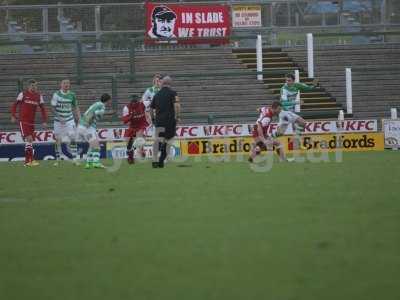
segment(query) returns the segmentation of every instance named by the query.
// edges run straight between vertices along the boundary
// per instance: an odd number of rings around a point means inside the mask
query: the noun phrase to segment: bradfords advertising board
[[[218,125],[204,125],[182,126],[177,127],[176,135],[178,139],[198,138],[245,137],[251,136],[254,124],[220,124]],[[313,134],[336,133],[340,131],[344,133],[359,132],[377,132],[377,120],[346,120],[340,124],[339,129],[336,121],[314,121],[306,123],[305,134]],[[118,128],[104,128],[96,130],[100,141],[105,142],[119,141],[123,140],[124,133],[126,128],[120,127]],[[24,143],[19,131],[5,132],[0,132],[0,145]],[[40,130],[35,132],[34,139],[34,143],[54,143],[54,138],[52,130]],[[270,133],[274,132],[278,126],[277,122],[270,125]],[[146,132],[147,137],[152,137],[152,129],[150,126]],[[291,126],[289,126],[285,134],[293,134]]]
[[[345,152],[353,152],[376,151],[384,151],[384,138],[382,133],[349,133],[347,134],[330,134],[301,136],[301,142],[306,151],[312,151],[319,152],[326,151],[331,152],[341,150]],[[286,137],[284,143],[286,149],[289,153],[295,149],[292,138]]]
[[[383,133],[349,133],[347,134],[330,134],[301,136],[302,145],[306,149],[299,152],[331,152],[336,151],[351,152],[374,151],[383,151],[384,147]],[[194,156],[205,155],[218,155],[245,154],[250,152],[254,143],[253,139],[249,137],[238,137],[234,138],[210,139],[198,139],[181,141],[181,145],[182,155]],[[294,150],[292,137],[282,137],[278,139],[283,143],[285,151],[288,153],[299,150]]]
[[[159,4],[146,2],[146,25],[145,40],[146,44],[164,43],[197,44],[202,43],[221,44],[228,43],[231,32],[231,26],[230,9],[228,5],[201,5]]]
[[[385,139],[385,147],[388,148],[400,148],[400,120],[391,120],[385,119],[383,120],[383,124]]]

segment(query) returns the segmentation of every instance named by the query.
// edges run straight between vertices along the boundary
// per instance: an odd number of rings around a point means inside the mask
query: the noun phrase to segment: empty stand
[[[381,44],[379,45],[366,45],[358,46],[354,45],[344,46],[331,46],[319,47],[315,49],[315,73],[324,87],[330,93],[345,107],[346,104],[345,67],[352,67],[353,95],[353,113],[356,118],[364,118],[389,116],[391,107],[400,107],[400,100],[396,91],[399,84],[400,70],[400,44]],[[303,49],[289,48],[284,50],[303,68],[307,65],[306,51]]]
[[[264,79],[265,87],[276,96],[276,100],[280,98],[280,90],[285,82],[285,74],[289,72],[294,73],[294,70],[299,70],[300,74],[300,81],[304,83],[311,83],[312,79],[308,78],[308,75],[303,66],[301,66],[295,61],[285,52],[283,52],[281,48],[265,48],[263,51],[263,70],[266,72],[272,72],[265,74]],[[312,91],[301,93],[301,100],[304,102],[301,106],[301,111],[306,118],[330,118],[338,116],[338,110],[342,109],[342,105],[338,104],[334,98],[322,87],[320,87]],[[256,70],[256,55],[254,49],[239,49],[233,51],[246,67],[250,69]]]
[[[138,76],[134,82],[119,79],[117,88],[119,107],[119,112],[132,93],[141,94],[151,85],[151,77],[156,72],[169,74],[175,79],[174,87],[182,98],[182,121],[186,124],[190,123],[207,122],[207,116],[211,114],[219,117],[219,121],[228,121],[233,122],[254,120],[257,108],[273,100],[273,95],[266,90],[263,84],[257,81],[235,57],[230,49],[185,50],[137,52],[135,67]],[[75,57],[71,54],[58,54],[42,55],[9,55],[0,57],[1,72],[0,78],[6,82],[9,88],[0,91],[3,112],[1,120],[2,124],[10,125],[7,121],[9,116],[6,111],[16,94],[16,79],[22,75],[26,80],[30,77],[45,77],[45,80],[39,80],[41,89],[45,95],[48,103],[52,93],[58,88],[59,78],[73,76],[76,72]],[[85,53],[82,60],[84,75],[108,76],[118,74],[126,74],[129,69],[129,57],[126,51],[115,53]],[[84,80],[81,85],[73,84],[73,89],[77,93],[82,111],[86,108],[103,92],[111,92],[111,82],[108,78],[103,80]],[[229,73],[230,75],[219,74],[217,73]],[[52,80],[51,76],[59,77]]]

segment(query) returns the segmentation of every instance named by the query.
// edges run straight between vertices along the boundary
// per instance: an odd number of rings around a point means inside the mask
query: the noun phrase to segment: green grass
[[[343,162],[275,164],[270,172],[254,173],[246,163],[187,162],[184,168],[175,163],[162,170],[151,169],[149,163],[129,166],[124,163],[117,172],[111,173],[104,170],[85,170],[67,164],[55,169],[49,162],[33,169],[25,169],[19,164],[0,164],[0,300],[46,299],[82,299],[189,300],[255,299],[288,300],[355,300],[400,300],[400,199],[399,195],[400,153],[388,151],[381,153],[345,153]]]

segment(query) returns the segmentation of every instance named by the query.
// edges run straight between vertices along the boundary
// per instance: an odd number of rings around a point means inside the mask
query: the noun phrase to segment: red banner
[[[230,9],[228,5],[199,5],[159,4],[146,2],[146,25],[145,42],[148,44],[171,43],[188,44],[221,44],[228,43],[231,32],[231,26]]]

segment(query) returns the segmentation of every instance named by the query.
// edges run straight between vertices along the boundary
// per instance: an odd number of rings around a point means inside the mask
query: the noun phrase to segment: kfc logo
[[[152,27],[148,33],[149,37],[154,39],[163,38],[176,38],[174,33],[177,16],[176,13],[166,6],[158,6],[153,9],[152,15]]]

